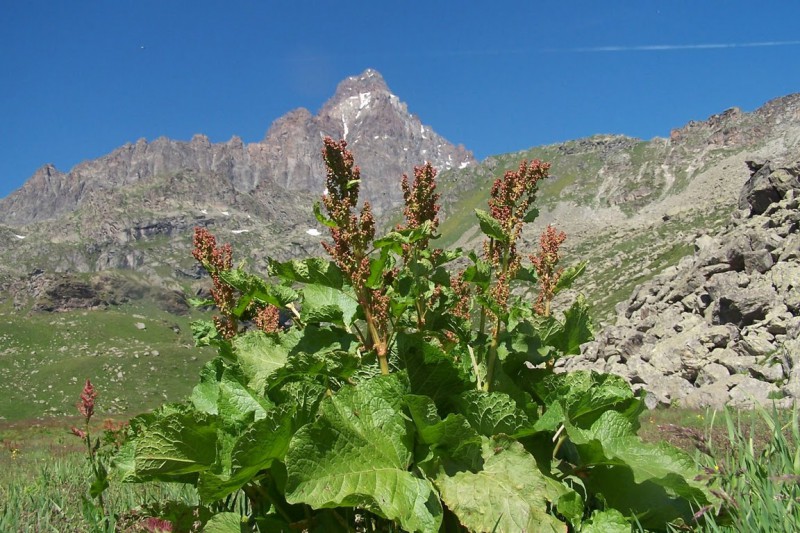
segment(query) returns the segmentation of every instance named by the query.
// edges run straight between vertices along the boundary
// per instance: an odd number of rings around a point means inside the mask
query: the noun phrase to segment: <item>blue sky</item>
[[[3,0],[0,14],[0,198],[17,188],[42,164],[53,163],[64,172],[83,160],[99,157],[128,142],[165,136],[186,141],[199,132],[220,143],[237,134],[247,142],[261,141],[273,120],[299,106],[316,112],[344,78],[372,67],[382,73],[392,91],[408,104],[409,110],[450,140],[473,150],[477,158],[600,133],[619,133],[645,138],[668,135],[671,129],[737,105],[747,112],[778,96],[800,91],[800,1],[656,0],[598,1],[420,1],[282,2],[262,0],[113,0],[76,2]]]

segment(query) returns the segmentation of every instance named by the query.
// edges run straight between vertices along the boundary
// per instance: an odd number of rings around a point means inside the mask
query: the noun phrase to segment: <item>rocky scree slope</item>
[[[568,260],[589,260],[589,268],[579,287],[593,305],[596,319],[604,323],[613,322],[613,306],[626,298],[633,288],[692,252],[694,241],[699,234],[723,227],[735,207],[742,186],[749,177],[746,160],[792,161],[800,151],[800,93],[774,99],[750,113],[735,108],[673,130],[668,138],[655,138],[648,141],[617,135],[602,135],[491,157],[479,164],[460,171],[443,173],[440,187],[457,198],[445,206],[442,230],[446,241],[471,249],[478,249],[482,238],[475,222],[473,208],[484,208],[492,181],[517,165],[521,158],[538,158],[552,163],[551,178],[541,183],[538,203],[542,214],[523,236],[527,249],[534,249],[543,226],[551,223],[567,233],[564,257]]]
[[[567,369],[590,368],[622,375],[637,388],[646,390],[648,406],[679,404],[686,407],[751,407],[754,403],[769,404],[774,400],[782,406],[800,398],[800,159],[791,164],[780,166],[767,162],[747,162],[752,174],[741,190],[736,209],[728,225],[716,235],[704,234],[695,240],[695,253],[638,287],[628,300],[618,305],[617,325],[604,328],[595,341],[585,346],[581,356],[566,360]]]

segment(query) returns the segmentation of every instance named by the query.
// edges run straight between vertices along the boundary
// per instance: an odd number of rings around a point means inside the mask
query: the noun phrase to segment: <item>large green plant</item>
[[[439,210],[433,167],[417,167],[412,184],[404,175],[405,222],[377,239],[370,203],[359,204],[360,174],[345,143],[325,139],[323,153],[327,170],[326,193],[314,209],[319,221],[329,228],[331,240],[322,244],[330,257],[269,263],[268,281],[233,267],[230,247],[218,247],[212,234],[199,228],[195,235],[195,256],[213,277],[212,297],[220,316],[195,326],[197,342],[216,346],[220,355],[205,366],[190,399],[131,420],[131,436],[116,459],[116,477],[125,481],[161,480],[195,484],[206,507],[217,513],[204,525],[208,531],[239,531],[243,522],[262,531],[406,530],[411,531],[628,531],[633,523],[662,530],[669,521],[691,520],[693,509],[711,503],[708,489],[696,482],[694,461],[673,447],[644,444],[635,436],[643,403],[620,377],[586,372],[556,373],[553,362],[575,353],[592,335],[586,303],[580,297],[560,317],[550,312],[553,296],[570,285],[585,267],[557,268],[563,233],[547,227],[537,252],[526,257],[516,248],[522,228],[537,216],[534,203],[538,182],[547,177],[549,164],[527,161],[495,182],[487,210],[475,213],[486,238],[483,254],[434,248]],[[526,287],[534,286],[536,297],[528,300]]]

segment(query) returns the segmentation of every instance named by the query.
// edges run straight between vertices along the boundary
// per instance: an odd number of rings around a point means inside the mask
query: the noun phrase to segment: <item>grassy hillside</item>
[[[134,413],[156,406],[167,400],[180,400],[189,392],[201,365],[211,357],[211,353],[194,347],[189,325],[191,317],[171,315],[145,300],[105,310],[84,310],[59,313],[18,313],[7,302],[0,307],[0,418],[11,421],[39,417],[61,417],[75,414],[74,405],[86,378],[90,378],[101,392],[100,411],[109,414]]]

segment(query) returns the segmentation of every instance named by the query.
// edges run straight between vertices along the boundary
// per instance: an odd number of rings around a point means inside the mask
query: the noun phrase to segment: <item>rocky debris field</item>
[[[719,234],[700,236],[695,242],[695,253],[637,288],[628,300],[618,305],[616,324],[601,331],[594,342],[587,344],[580,356],[567,360],[563,365],[568,369],[588,368],[622,375],[637,389],[645,389],[648,406],[679,404],[685,407],[751,407],[755,404],[788,404],[800,397],[800,166],[799,160],[789,165],[748,162],[752,174],[741,192],[737,209],[728,225]]]

